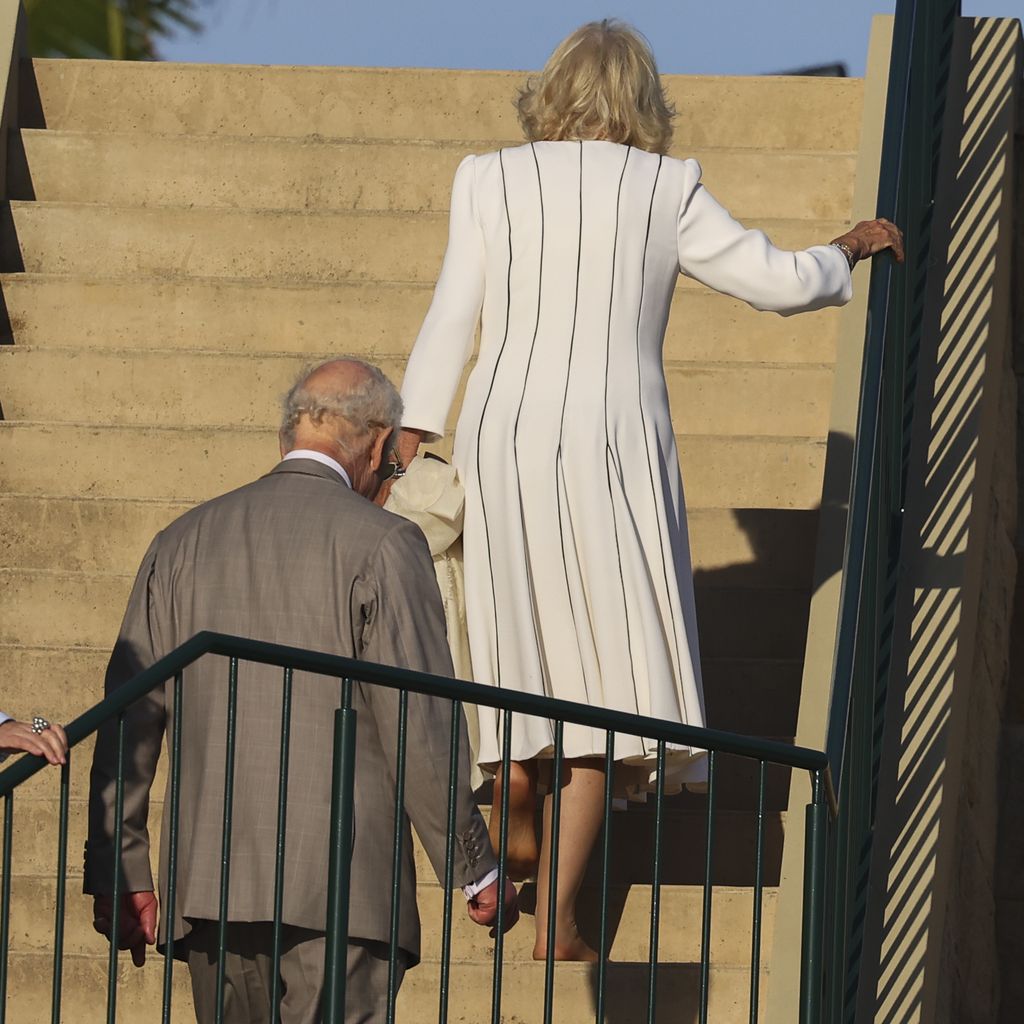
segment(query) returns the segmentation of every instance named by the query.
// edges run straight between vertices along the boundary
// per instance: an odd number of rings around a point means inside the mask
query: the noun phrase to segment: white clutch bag
[[[446,618],[448,639],[456,678],[473,680],[466,620],[462,539],[465,493],[455,468],[442,460],[431,456],[417,456],[409,465],[405,474],[394,482],[384,508],[417,524],[426,538],[433,561]],[[483,776],[477,765],[476,757],[479,746],[479,730],[476,706],[463,704],[470,741],[471,783],[475,790],[483,783]]]

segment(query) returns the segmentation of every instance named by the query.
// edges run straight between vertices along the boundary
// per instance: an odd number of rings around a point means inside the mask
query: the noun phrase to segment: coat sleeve
[[[685,162],[686,183],[678,217],[678,259],[681,272],[718,291],[745,301],[755,308],[787,315],[847,303],[852,296],[851,272],[845,256],[832,245],[817,245],[802,251],[791,252],[776,248],[762,231],[745,228],[722,207],[700,182],[701,167],[694,159]]]
[[[444,435],[446,418],[463,370],[473,350],[474,340],[483,300],[485,274],[483,237],[476,209],[474,156],[464,158],[457,170],[452,188],[448,245],[431,305],[421,328],[408,363],[401,392],[404,406],[403,427],[426,431],[432,441]]]
[[[414,524],[400,520],[387,535],[375,557],[373,580],[376,598],[371,620],[364,627],[361,657],[365,660],[450,677],[453,670],[446,635],[444,613],[432,563],[423,535]],[[438,877],[443,883],[445,867],[451,726],[451,706],[448,701],[410,693],[408,701],[406,740],[405,807]],[[480,879],[496,866],[486,827],[471,791],[467,733],[464,718],[459,719],[459,776],[456,797],[454,885],[461,887]],[[397,751],[399,691],[367,684],[363,689],[367,705],[371,708],[383,751]]]
[[[154,890],[150,859],[150,839],[147,825],[150,795],[165,728],[164,686],[159,686],[130,706],[124,714],[124,817],[122,851],[122,892]],[[98,729],[90,778],[88,832],[84,863],[84,891],[95,896],[113,892],[115,807],[117,768],[118,729],[116,718]],[[159,536],[150,546],[138,572],[105,677],[106,697],[163,656],[156,627],[158,597],[154,570]]]

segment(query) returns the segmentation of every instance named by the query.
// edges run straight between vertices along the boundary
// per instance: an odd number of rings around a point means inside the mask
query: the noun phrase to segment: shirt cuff
[[[491,884],[497,880],[498,876],[498,869],[495,868],[491,870],[480,879],[463,887],[462,890],[467,901],[472,899]]]
[[[7,721],[12,720],[10,716],[1,711],[0,712],[0,725]],[[0,752],[0,763],[5,762],[10,755],[10,751],[5,752]]]

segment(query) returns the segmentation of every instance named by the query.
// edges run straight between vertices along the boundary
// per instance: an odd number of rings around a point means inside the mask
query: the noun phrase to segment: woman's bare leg
[[[577,759],[566,762],[561,797],[556,899],[554,908],[555,926],[554,960],[595,962],[600,956],[579,936],[575,913],[576,903],[590,854],[603,822],[605,780],[604,761],[600,759]],[[548,919],[553,797],[549,794],[545,799],[541,851],[537,880],[536,937],[533,959],[545,959],[548,946]]]
[[[522,762],[514,761],[510,763],[509,782],[508,835],[506,869],[509,877],[514,881],[522,881],[534,877],[540,855],[535,819],[538,776],[538,766],[535,759]],[[489,833],[496,856],[499,849],[503,771],[499,765],[494,781],[494,791],[489,826]]]

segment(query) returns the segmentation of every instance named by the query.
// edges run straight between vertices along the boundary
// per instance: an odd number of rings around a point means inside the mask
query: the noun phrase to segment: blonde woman
[[[518,106],[527,144],[463,160],[453,182],[448,246],[436,291],[407,368],[399,455],[408,463],[422,441],[439,439],[480,321],[482,342],[456,427],[453,459],[466,489],[464,540],[467,613],[474,678],[481,682],[699,726],[705,722],[684,499],[662,361],[663,336],[679,271],[763,310],[789,314],[849,301],[852,263],[886,248],[900,249],[899,231],[886,222],[865,222],[835,241],[798,252],[779,251],[761,232],[743,229],[702,185],[698,162],[668,157],[672,118],[650,48],[634,30],[613,20],[584,25],[558,46],[540,76],[522,91]],[[575,900],[602,817],[604,732],[566,725],[554,956],[563,960],[596,959],[575,928]],[[554,751],[553,726],[546,720],[516,716],[511,736],[509,865],[520,878],[538,872],[535,958],[547,954],[549,795],[540,846],[534,831],[534,794]],[[618,794],[639,795],[654,783],[655,745],[620,734],[615,740]],[[666,790],[705,781],[705,758],[698,749],[670,750]],[[481,708],[479,762],[497,772],[502,755],[500,715]],[[499,813],[496,799],[491,820],[494,841]]]

